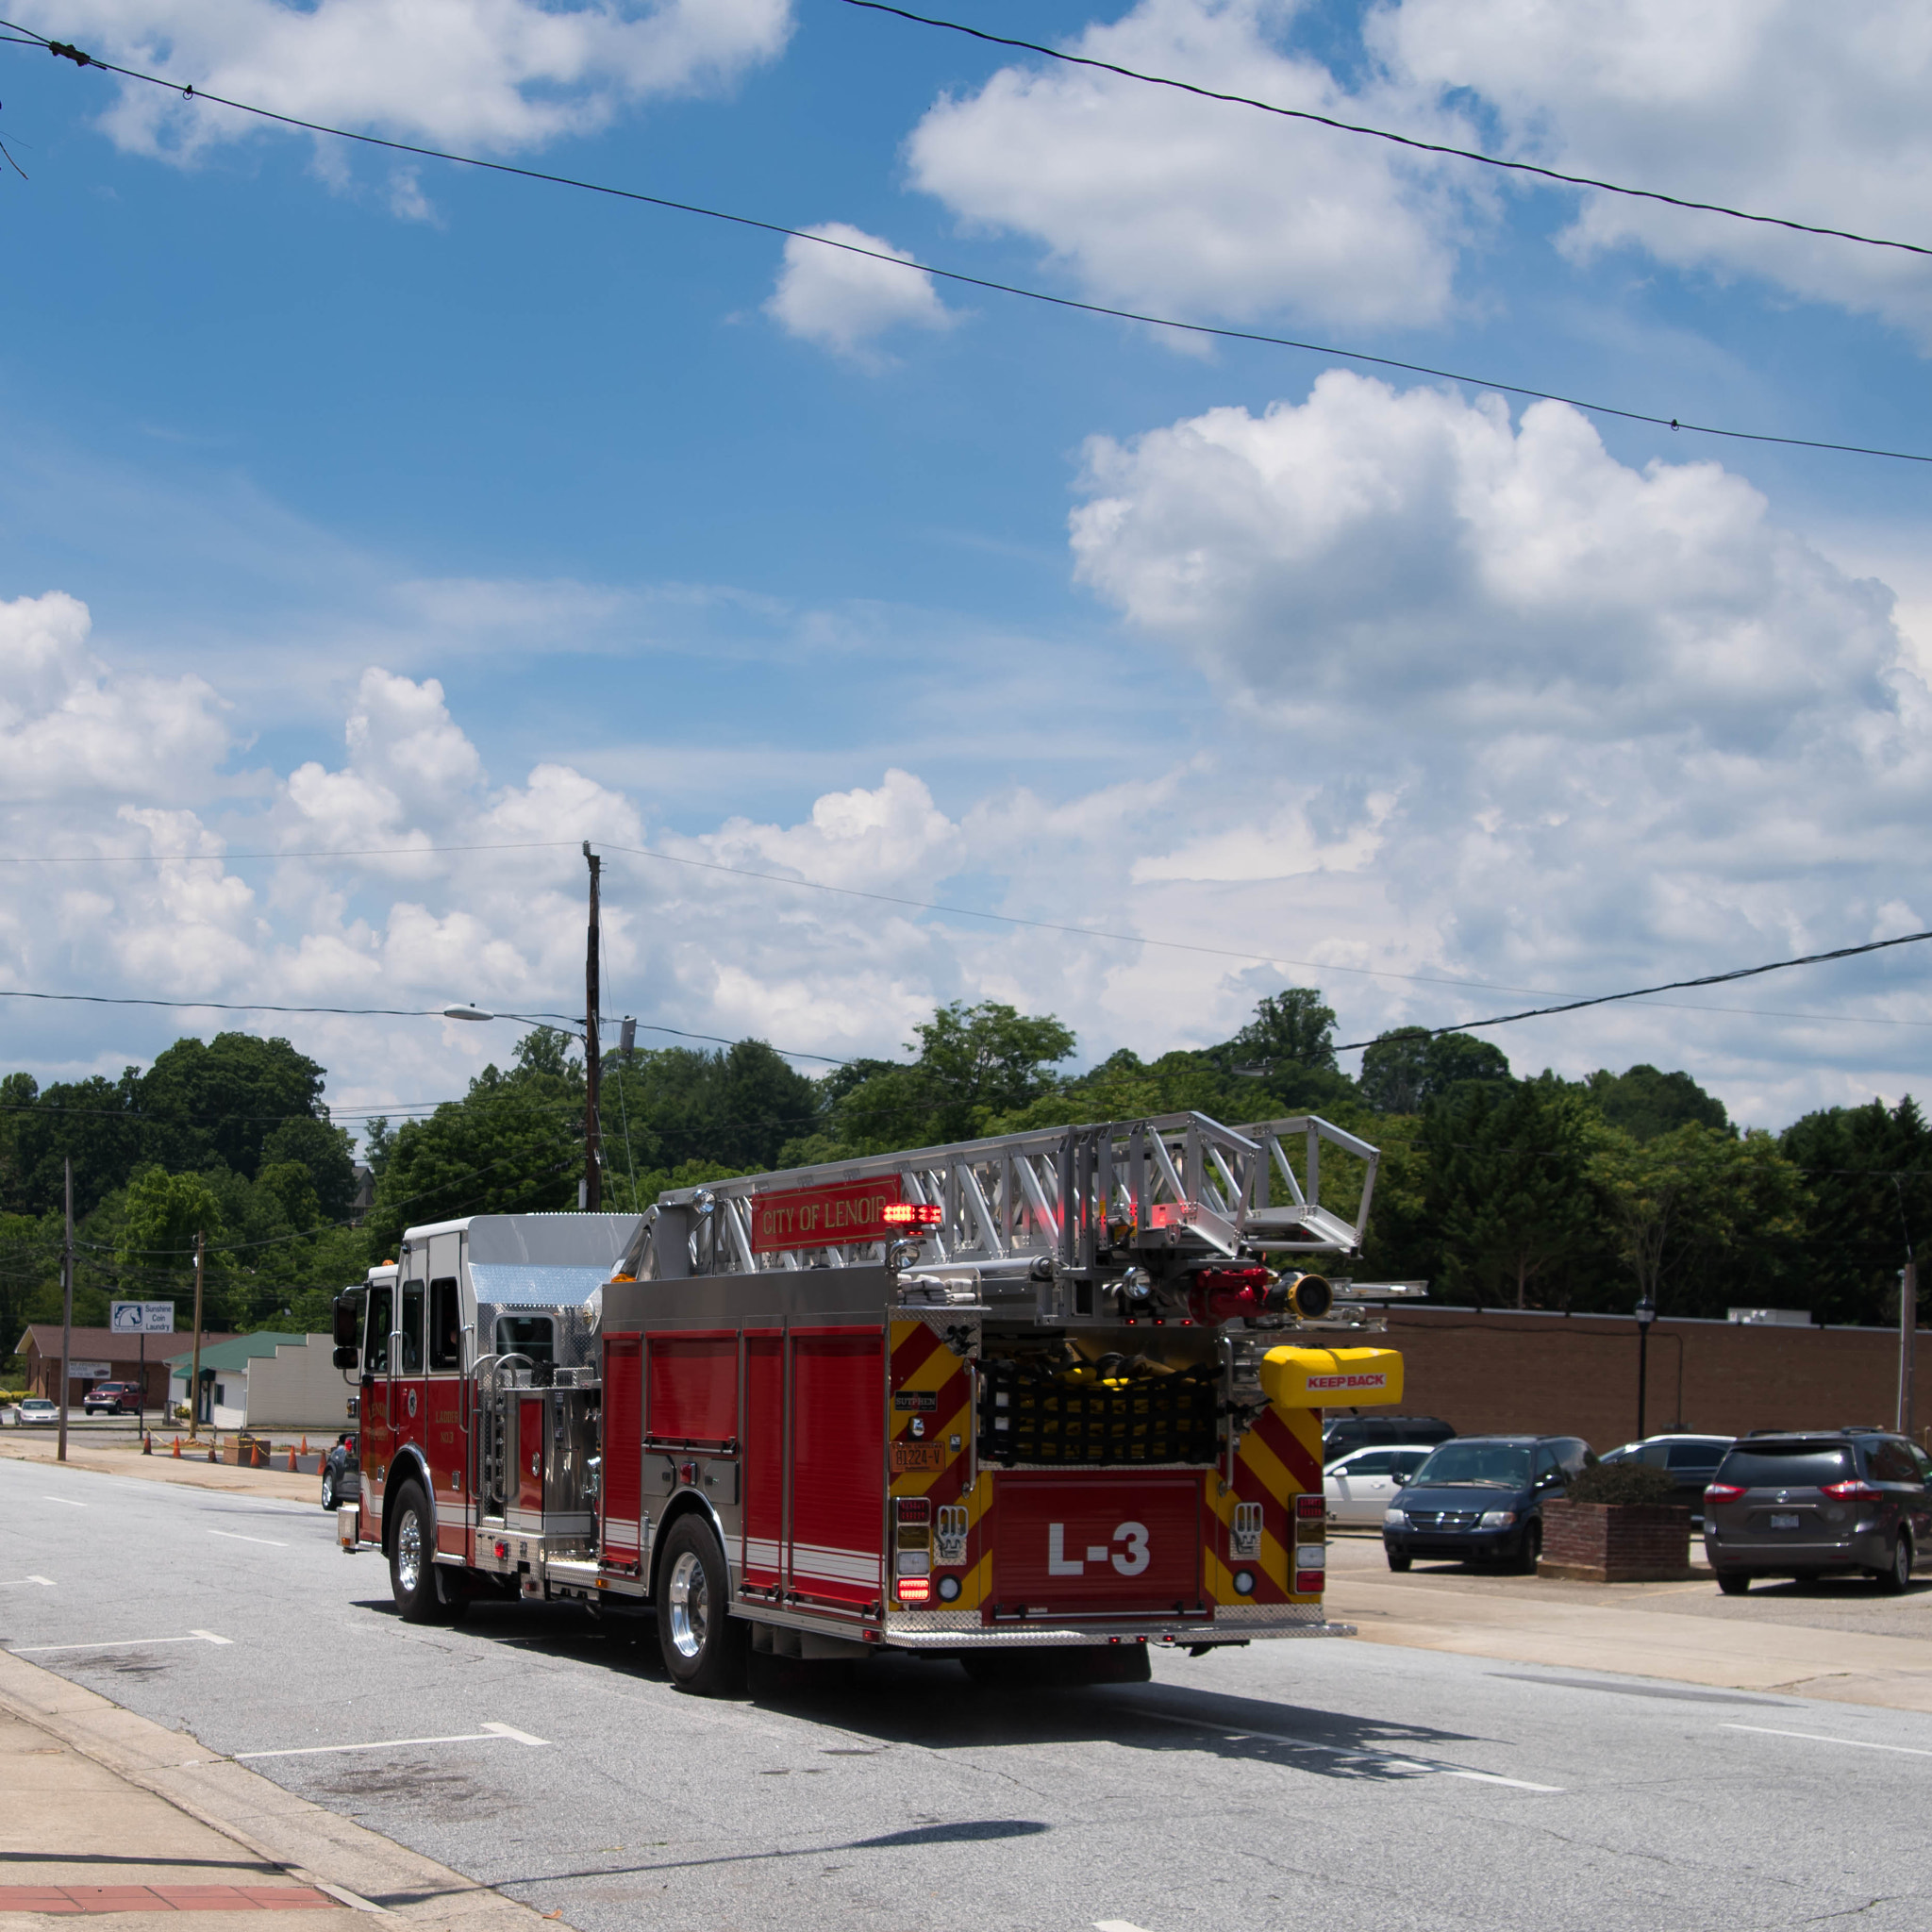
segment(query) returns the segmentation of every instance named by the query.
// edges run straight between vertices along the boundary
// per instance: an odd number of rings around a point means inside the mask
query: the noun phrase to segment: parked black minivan
[[[1542,1541],[1541,1505],[1549,1497],[1561,1495],[1574,1476],[1597,1459],[1580,1438],[1521,1436],[1461,1437],[1438,1445],[1400,1490],[1385,1514],[1383,1538],[1390,1569],[1407,1572],[1416,1556],[1511,1563],[1525,1571],[1535,1569]]]

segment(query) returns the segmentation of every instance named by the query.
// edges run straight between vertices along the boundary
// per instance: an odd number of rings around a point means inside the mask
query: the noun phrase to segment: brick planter
[[[1669,1505],[1603,1505],[1552,1499],[1543,1506],[1543,1545],[1538,1567],[1539,1576],[1564,1580],[1615,1582],[1682,1580],[1692,1574],[1689,1560],[1690,1510],[1687,1507]]]

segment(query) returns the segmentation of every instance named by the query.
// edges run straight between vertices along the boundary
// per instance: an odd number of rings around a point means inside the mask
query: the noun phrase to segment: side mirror
[[[340,1352],[345,1348],[354,1351],[359,1340],[360,1311],[355,1301],[345,1297],[338,1297],[333,1306],[333,1340],[338,1352],[336,1363],[338,1367],[353,1366],[353,1362],[343,1362]]]
[[[1410,1479],[1407,1474],[1400,1472],[1391,1472],[1391,1481],[1394,1486],[1399,1487],[1406,1486]]]
[[[352,1343],[336,1345],[333,1352],[333,1365],[340,1370],[354,1370],[358,1365],[359,1352],[357,1346]]]

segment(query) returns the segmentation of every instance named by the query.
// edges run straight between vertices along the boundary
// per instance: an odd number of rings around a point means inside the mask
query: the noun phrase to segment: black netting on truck
[[[1113,1354],[1092,1362],[1035,1355],[986,1358],[980,1362],[977,1420],[979,1457],[998,1464],[1101,1465],[1185,1462],[1211,1464],[1217,1456],[1217,1374],[1211,1363],[1178,1370],[1149,1358]]]

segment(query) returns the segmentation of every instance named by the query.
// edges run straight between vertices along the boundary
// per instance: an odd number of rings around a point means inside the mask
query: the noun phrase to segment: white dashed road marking
[[[1913,1747],[1839,1738],[1819,1734],[1731,1723],[1724,1724],[1724,1728],[1769,1736],[1794,1739],[1846,1747],[1875,1750],[1904,1755],[1932,1756],[1932,1749]]]
[[[235,1533],[211,1529],[207,1533],[228,1540],[242,1541],[272,1547],[284,1548],[290,1547],[287,1543],[274,1540],[263,1539]]]
[[[478,1741],[509,1740],[535,1747],[547,1747],[547,1741],[501,1723],[485,1722],[477,1732],[432,1737],[409,1738],[320,1746],[288,1748],[232,1754],[237,1762],[315,1755],[328,1755]]]
[[[231,1646],[234,1641],[205,1630],[195,1630],[186,1636],[153,1638],[133,1638],[105,1641],[11,1647],[12,1654],[25,1655],[72,1651],[142,1648],[196,1641],[224,1646]]]

